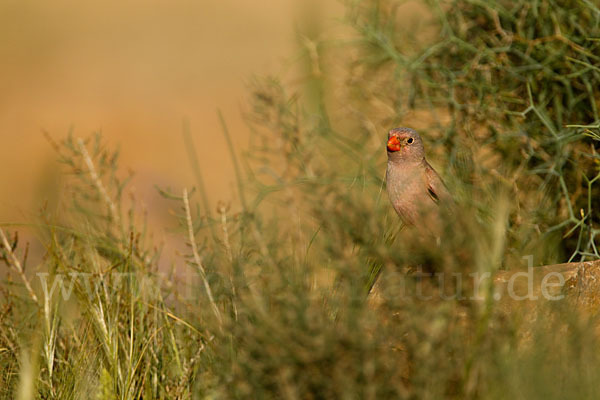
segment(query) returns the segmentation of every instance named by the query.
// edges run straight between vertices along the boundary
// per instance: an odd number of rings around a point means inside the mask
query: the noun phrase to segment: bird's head
[[[393,160],[412,160],[419,161],[424,158],[424,150],[423,143],[420,136],[415,130],[408,128],[394,128],[388,132],[387,151],[389,158]]]

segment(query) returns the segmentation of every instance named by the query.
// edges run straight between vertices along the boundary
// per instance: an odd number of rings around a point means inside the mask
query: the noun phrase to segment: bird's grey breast
[[[434,204],[426,191],[427,184],[425,174],[422,166],[418,163],[404,162],[400,163],[389,161],[387,166],[386,177],[387,190],[391,202],[395,210],[405,223],[414,224],[423,208]]]

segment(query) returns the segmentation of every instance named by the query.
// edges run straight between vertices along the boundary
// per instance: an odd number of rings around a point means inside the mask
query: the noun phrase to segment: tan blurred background
[[[278,74],[289,69],[297,53],[296,29],[306,18],[333,19],[341,8],[337,2],[297,0],[154,0],[85,2],[66,0],[48,2],[28,0],[1,0],[0,5],[0,164],[0,222],[21,222],[42,202],[35,194],[43,172],[54,155],[42,134],[43,129],[56,139],[64,137],[71,126],[79,137],[101,130],[111,145],[121,147],[121,166],[136,171],[135,188],[151,203],[154,196],[153,184],[177,188],[194,185],[181,134],[182,118],[189,117],[205,179],[213,202],[235,197],[231,165],[216,113],[217,108],[223,111],[233,135],[243,139],[248,135],[240,113],[246,93],[247,82],[254,75]]]

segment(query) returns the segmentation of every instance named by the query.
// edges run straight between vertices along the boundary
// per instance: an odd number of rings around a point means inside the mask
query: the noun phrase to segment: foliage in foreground
[[[440,281],[415,278],[414,266],[428,266],[437,272],[482,273],[519,265],[522,256],[532,254],[537,263],[599,258],[596,243],[598,216],[598,112],[600,11],[589,1],[458,1],[427,3],[435,16],[433,39],[410,41],[398,22],[398,8],[391,2],[348,2],[348,22],[356,31],[350,47],[307,46],[310,68],[305,89],[307,102],[299,102],[295,89],[268,78],[255,84],[249,117],[252,145],[243,162],[233,157],[238,177],[240,212],[234,214],[222,204],[213,212],[196,165],[198,192],[162,193],[175,204],[187,255],[168,273],[146,228],[144,213],[128,195],[127,180],[120,180],[116,157],[97,137],[84,142],[70,136],[54,146],[66,170],[63,195],[47,204],[35,225],[46,253],[28,290],[23,253],[4,229],[0,254],[12,272],[3,287],[0,308],[0,393],[3,397],[72,399],[195,398],[597,398],[600,361],[593,321],[579,317],[565,301],[541,309],[531,324],[531,308],[521,304],[509,314],[501,311],[492,299],[492,287],[484,284],[473,301],[473,286],[449,287],[457,296],[440,296]],[[456,194],[458,208],[448,229],[453,231],[439,247],[424,243],[400,226],[386,200],[382,181],[386,155],[382,150],[386,129],[397,124],[416,126],[422,132],[431,155]],[[381,272],[376,304],[365,296],[374,274]],[[417,292],[424,288],[435,297],[426,301]]]

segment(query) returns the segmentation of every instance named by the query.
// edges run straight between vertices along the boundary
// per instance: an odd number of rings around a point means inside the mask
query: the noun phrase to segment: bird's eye
[[[407,143],[412,144],[414,140],[413,138],[409,138],[407,141]]]

